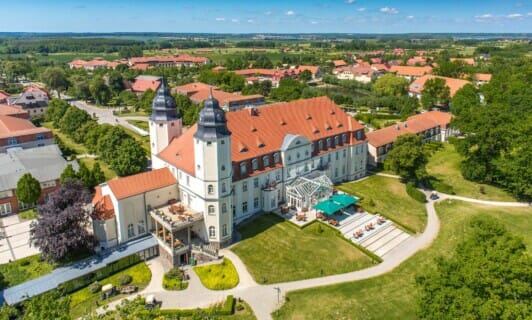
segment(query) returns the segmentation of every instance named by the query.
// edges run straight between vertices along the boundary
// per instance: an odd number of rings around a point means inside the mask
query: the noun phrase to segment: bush
[[[235,308],[236,308],[237,311],[243,311],[245,308],[243,304],[239,303],[240,304],[237,304]]]
[[[101,288],[101,285],[97,282],[93,282],[88,288],[89,292],[94,294],[95,293],[99,292]]]
[[[22,260],[20,263],[20,266],[26,266],[30,265],[31,261],[27,259],[26,260]]]
[[[436,179],[430,179],[429,182],[431,189],[435,190],[442,193],[454,195],[455,194],[454,190],[452,186],[445,183]]]
[[[132,277],[130,275],[126,274],[122,275],[117,279],[117,280],[120,285],[125,285],[129,284],[132,280]]]
[[[426,197],[424,193],[418,190],[412,182],[408,182],[410,183],[407,183],[406,188],[407,193],[410,197],[419,202],[424,203],[426,202]]]

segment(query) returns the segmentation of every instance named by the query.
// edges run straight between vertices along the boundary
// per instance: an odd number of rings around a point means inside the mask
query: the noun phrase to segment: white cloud
[[[510,14],[505,17],[512,19],[518,18],[522,18],[523,16],[522,14],[518,13],[513,13],[515,14]]]
[[[363,8],[358,8],[357,11],[359,12],[363,12],[367,9],[365,8],[361,7]]]
[[[248,19],[247,22],[249,23],[253,23],[256,22],[252,19]]]
[[[380,11],[384,13],[391,14],[397,14],[400,12],[397,9],[389,7],[382,7],[381,9],[380,7]]]
[[[407,19],[412,19],[415,17],[412,15],[410,15],[405,18]]]
[[[481,19],[479,20],[486,19],[491,19],[495,17],[491,14],[482,14],[484,15],[475,16],[476,19]]]
[[[350,4],[356,3],[354,2],[357,0],[345,0],[345,3]]]
[[[239,20],[237,19],[231,19],[231,22],[235,23],[239,23]]]
[[[226,18],[220,17],[219,17],[214,20],[221,22],[226,21]]]
[[[291,10],[288,11],[284,14],[287,16],[294,16],[295,14],[295,12]]]
[[[269,11],[265,12],[265,15],[271,15],[272,13],[272,11]]]

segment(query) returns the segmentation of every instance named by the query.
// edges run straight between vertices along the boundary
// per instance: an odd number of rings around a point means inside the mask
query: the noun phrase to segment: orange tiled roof
[[[149,63],[147,64],[154,63],[206,63],[208,60],[208,58],[202,57],[197,57],[186,54],[175,56],[163,56],[141,57],[133,57],[129,59],[130,64]]]
[[[94,207],[93,218],[99,220],[106,220],[111,218],[115,216],[114,206],[111,199],[109,195],[103,196],[101,190],[101,186],[96,186],[95,190],[95,194],[92,200],[92,203]]]
[[[312,141],[345,133],[363,130],[363,126],[354,119],[349,116],[327,97],[314,98],[270,105],[258,108],[258,115],[252,115],[249,109],[245,109],[226,113],[228,129],[232,134],[232,161],[237,162],[262,155],[271,153],[279,150],[287,134],[303,135]],[[194,176],[195,170],[194,165],[193,136],[197,129],[195,124],[180,137],[173,140],[168,147],[158,154],[158,157],[188,173]],[[354,140],[352,142],[350,137],[351,144],[356,144],[362,142]],[[247,151],[242,152],[244,145]]]
[[[366,75],[370,77],[373,75],[374,71],[371,67],[365,65],[361,65],[359,64],[353,67],[343,67],[337,68],[336,67],[335,72],[343,72],[345,71],[350,72],[355,75]]]
[[[474,58],[450,58],[450,59],[451,62],[455,62],[460,61],[468,65],[474,66],[475,64]]]
[[[48,97],[50,97],[49,92],[45,89],[33,84],[29,86],[24,88],[23,91],[24,92],[40,92]]]
[[[418,78],[411,83],[409,87],[409,91],[417,94],[421,94],[425,83],[428,79],[439,78],[444,79],[446,85],[450,90],[450,96],[453,97],[456,92],[465,85],[471,83],[465,80],[446,77],[430,75],[425,75]]]
[[[391,66],[390,68],[390,72],[394,72],[401,76],[411,76],[420,77],[426,74],[428,74],[432,73],[432,67],[428,66]]]
[[[49,129],[42,127],[36,127],[28,120],[12,116],[0,115],[0,138],[4,138],[23,135],[32,134],[45,133],[49,133],[50,131]]]
[[[477,73],[473,74],[473,79],[477,81],[483,81],[487,82],[491,81],[492,77],[492,74],[480,73]]]
[[[335,67],[338,67],[345,66],[348,64],[343,60],[334,60],[333,63]]]
[[[155,92],[159,87],[161,82],[158,80],[138,79],[132,84],[132,90],[135,92],[144,92],[150,89]]]
[[[225,67],[221,66],[217,66],[213,68],[212,67],[212,71],[218,72],[219,71],[223,71],[227,70]]]
[[[437,111],[432,111],[409,117],[405,122],[400,122],[395,125],[390,126],[367,133],[368,142],[375,147],[381,147],[393,142],[400,136],[408,133],[417,134],[426,130],[440,126],[440,128],[447,128],[451,118],[450,114]]]
[[[7,116],[11,116],[20,118],[25,119],[29,119],[29,112],[16,105],[12,105],[0,104],[0,115]]]
[[[312,74],[316,74],[318,72],[319,68],[318,66],[309,66],[301,65],[294,69],[293,69],[296,75],[298,75],[302,72],[306,70],[309,70]]]
[[[270,77],[281,74],[279,70],[271,69],[251,68],[249,69],[235,70],[234,73],[245,76],[247,75],[251,76],[258,75]]]
[[[388,71],[389,69],[387,65],[383,64],[372,64],[371,66],[374,70],[381,71]]]
[[[10,98],[10,94],[4,91],[0,90],[0,100],[3,100],[8,98],[9,96]]]
[[[199,83],[192,83],[176,87],[171,90],[178,93],[185,94],[196,104],[203,103],[210,95],[210,88],[213,87],[213,94],[214,98],[218,100],[221,105],[229,104],[231,102],[241,101],[253,99],[264,98],[262,95],[254,94],[256,95],[240,95],[232,93],[229,93],[219,90],[219,88],[202,83],[198,82]]]
[[[117,178],[108,181],[107,183],[114,195],[118,200],[141,194],[146,192],[155,190],[175,184],[177,184],[177,181],[168,168],[162,168],[125,177]]]

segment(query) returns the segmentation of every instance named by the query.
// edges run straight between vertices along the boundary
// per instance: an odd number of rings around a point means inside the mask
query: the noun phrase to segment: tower
[[[172,139],[178,137],[182,134],[182,122],[181,117],[177,109],[176,102],[170,93],[165,79],[161,78],[161,83],[153,100],[152,105],[152,113],[149,122],[149,128],[152,164],[156,155],[169,145]]]
[[[221,247],[230,243],[232,232],[231,185],[232,181],[231,148],[231,133],[228,129],[225,113],[220,107],[218,101],[212,97],[212,89],[208,99],[204,101],[204,106],[200,112],[196,132],[194,136],[195,176],[203,185],[203,194],[199,195],[202,199],[205,219],[206,232],[210,242]]]

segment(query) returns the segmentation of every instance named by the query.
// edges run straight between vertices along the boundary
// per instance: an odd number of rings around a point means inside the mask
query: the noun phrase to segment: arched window
[[[318,150],[322,150],[323,148],[323,142],[324,141],[320,140],[318,142]]]
[[[269,156],[264,156],[263,159],[263,165],[264,167],[268,167],[269,165]]]
[[[135,231],[134,226],[133,224],[129,224],[128,227],[128,237],[130,238],[135,236]]]
[[[347,143],[347,135],[346,134],[342,134],[342,142],[343,144]]]
[[[212,194],[210,195],[214,194],[214,189],[213,185],[208,185],[208,194]]]
[[[214,226],[210,226],[209,229],[209,236],[210,238],[214,238],[216,237],[215,228]]]
[[[208,213],[211,214],[215,214],[215,209],[214,205],[209,205],[208,208]]]
[[[330,148],[332,143],[332,142],[331,138],[327,138],[326,140],[326,144],[327,148]]]
[[[280,162],[280,160],[279,153],[274,153],[273,157],[274,159],[274,163],[276,164]]]
[[[241,175],[246,175],[247,171],[246,164],[245,162],[241,162],[240,165],[240,171]]]
[[[222,212],[224,215],[227,211],[227,207],[226,203],[223,203],[222,206]]]
[[[335,147],[337,145],[339,145],[339,138],[340,137],[336,136],[334,138],[334,143]]]
[[[227,234],[227,226],[225,223],[222,228],[222,234],[223,236],[227,236],[228,232]]]
[[[252,159],[252,169],[253,171],[258,170],[258,160],[256,159]]]

